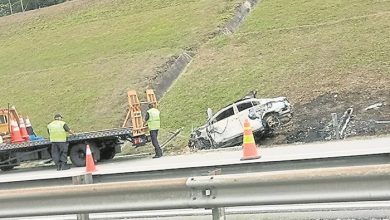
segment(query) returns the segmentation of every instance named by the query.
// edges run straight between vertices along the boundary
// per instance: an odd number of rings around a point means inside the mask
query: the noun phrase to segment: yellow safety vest
[[[147,122],[148,124],[149,130],[158,130],[160,127],[160,112],[159,110],[155,108],[152,108],[147,111],[149,114],[149,118]]]
[[[52,122],[47,126],[49,131],[50,139],[51,142],[66,142],[67,140],[67,134],[64,128],[65,122],[58,120],[56,120]]]

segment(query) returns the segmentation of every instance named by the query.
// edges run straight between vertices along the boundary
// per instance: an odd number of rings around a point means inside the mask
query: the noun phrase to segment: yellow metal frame
[[[141,104],[152,104],[156,109],[158,106],[156,96],[153,90],[151,89],[147,89],[146,92],[146,96],[147,102],[140,102],[136,91],[134,90],[129,90],[127,94],[128,94],[129,111],[128,112],[125,119],[123,124],[122,127],[126,127],[127,124],[129,120],[131,121],[131,125],[133,134],[134,137],[138,136],[145,135],[147,128],[144,124],[144,120],[142,114],[142,109]]]
[[[153,105],[154,108],[158,108],[158,105],[156,97],[154,91],[151,89],[147,89],[146,91],[146,95],[147,101],[148,103]]]

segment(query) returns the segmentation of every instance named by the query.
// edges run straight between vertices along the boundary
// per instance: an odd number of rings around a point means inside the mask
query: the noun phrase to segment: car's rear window
[[[252,107],[253,107],[252,103],[250,102],[244,102],[246,103],[242,103],[237,105],[238,111],[240,111],[240,112]]]

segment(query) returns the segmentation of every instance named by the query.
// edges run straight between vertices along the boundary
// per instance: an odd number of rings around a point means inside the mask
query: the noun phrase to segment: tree
[[[62,3],[66,1],[67,0],[0,0],[0,17],[8,15],[12,13],[24,12],[22,11],[34,10],[39,8],[46,7]],[[11,12],[11,8],[12,10],[12,12]],[[11,5],[12,9],[10,6]]]
[[[9,15],[10,13],[9,8],[9,4],[0,3],[0,17],[3,16]]]

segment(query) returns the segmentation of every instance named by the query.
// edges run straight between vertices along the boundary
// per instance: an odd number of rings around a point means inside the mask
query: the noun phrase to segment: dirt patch
[[[334,129],[333,129],[331,113],[337,113],[339,120],[348,108],[353,108],[352,117],[345,130],[344,138],[359,136],[366,136],[390,134],[390,124],[386,123],[378,123],[378,121],[390,121],[390,91],[386,90],[366,92],[362,87],[361,92],[327,93],[319,96],[307,103],[293,105],[294,116],[290,124],[283,128],[271,137],[260,140],[260,144],[268,145],[301,142],[325,141],[335,139]],[[367,110],[366,108],[377,103],[377,106]]]

